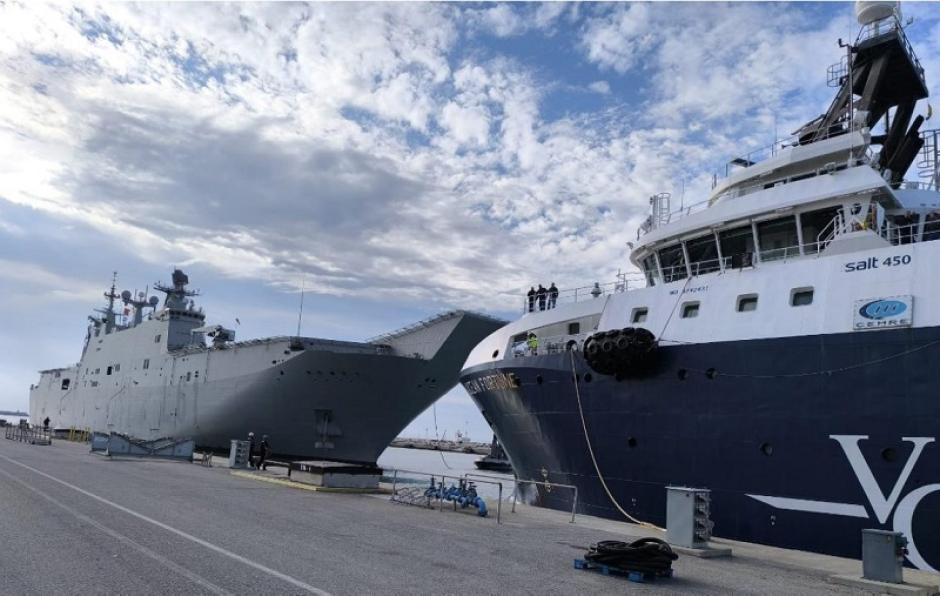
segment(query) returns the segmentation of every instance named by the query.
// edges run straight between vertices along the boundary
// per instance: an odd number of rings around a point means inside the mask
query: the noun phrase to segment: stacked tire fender
[[[598,332],[590,336],[584,343],[583,352],[589,367],[599,374],[625,376],[623,377],[640,376],[650,371],[653,365],[657,346],[656,338],[649,330],[638,327],[628,327],[623,329]]]

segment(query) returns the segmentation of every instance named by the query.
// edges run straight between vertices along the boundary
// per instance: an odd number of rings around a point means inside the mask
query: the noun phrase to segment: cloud
[[[588,89],[594,92],[603,95],[611,94],[610,86],[608,82],[603,80],[599,80],[593,82],[588,85]]]

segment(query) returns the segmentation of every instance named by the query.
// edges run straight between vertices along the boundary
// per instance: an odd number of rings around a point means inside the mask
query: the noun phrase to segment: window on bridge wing
[[[924,226],[923,230],[922,241],[928,241],[940,239],[940,212],[929,212],[924,219]]]
[[[802,213],[800,215],[800,222],[805,254],[814,254],[819,251],[820,243],[826,240],[826,236],[832,231],[831,223],[840,209],[839,205]]]
[[[751,227],[749,224],[720,232],[719,238],[722,255],[726,262],[726,267],[733,268],[750,267],[753,263],[754,241]]]
[[[664,283],[668,283],[686,278],[687,274],[684,257],[681,244],[659,250],[659,257],[662,273]]]
[[[799,242],[797,232],[795,215],[761,222],[757,224],[761,261],[779,260],[799,255]]]
[[[654,256],[652,254],[645,257],[642,261],[642,265],[648,286],[654,286],[659,276]]]
[[[692,275],[699,275],[715,271],[720,269],[716,242],[713,234],[709,233],[708,235],[685,242],[688,255]]]

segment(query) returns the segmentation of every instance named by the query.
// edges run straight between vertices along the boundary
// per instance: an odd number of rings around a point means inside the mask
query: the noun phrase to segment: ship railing
[[[802,256],[801,248],[798,244],[794,246],[785,247],[763,250],[759,251],[759,258],[761,262],[765,262],[791,259],[792,258]]]
[[[577,486],[573,485],[559,483],[555,483],[547,481],[540,481],[521,479],[514,475],[514,491],[512,497],[512,505],[511,512],[516,513],[516,504],[519,499],[519,485],[529,484],[544,487],[548,493],[555,487],[569,489],[573,491],[571,515],[570,523],[574,523],[577,508],[578,498],[578,490]]]
[[[893,33],[896,33],[900,44],[913,65],[921,81],[925,83],[925,73],[924,69],[916,55],[912,46],[905,32],[896,10],[894,13],[887,17],[877,20],[871,22],[862,27],[856,40],[856,45],[872,39]]]
[[[514,343],[511,347],[511,353],[514,358],[521,357],[539,355],[554,354],[572,350],[581,350],[588,333],[580,333],[576,334],[563,334],[543,337],[536,335],[537,339],[537,347],[533,350],[528,344],[527,340],[520,340]]]
[[[622,274],[617,281],[565,289],[559,289],[557,298],[553,300],[546,294],[544,302],[540,302],[536,297],[530,305],[528,294],[523,296],[522,313],[537,312],[554,309],[559,305],[587,301],[645,286],[645,277],[640,273],[634,274]]]
[[[910,224],[898,225],[887,221],[879,232],[882,237],[893,245],[903,245],[929,241],[940,240],[940,215],[936,216],[928,215],[926,220],[923,223],[923,229],[919,222]]]
[[[649,218],[637,229],[636,237],[638,240],[648,233],[662,226],[679,221],[690,215],[704,211],[713,205],[721,201],[738,198],[774,187],[842,170],[859,165],[871,163],[872,154],[870,149],[864,156],[850,163],[844,162],[831,162],[817,168],[777,179],[765,180],[748,185],[734,186],[711,198],[684,206],[663,216],[659,223]],[[717,185],[717,179],[713,187]]]

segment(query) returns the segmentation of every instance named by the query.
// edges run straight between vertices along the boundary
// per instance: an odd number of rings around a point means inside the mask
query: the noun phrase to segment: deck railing
[[[542,302],[536,297],[534,301],[530,303],[530,298],[527,293],[523,298],[522,313],[551,310],[561,305],[586,301],[601,298],[608,295],[624,292],[645,285],[645,277],[639,273],[623,275],[617,281],[573,288],[559,289],[555,300],[546,294],[545,298]]]

